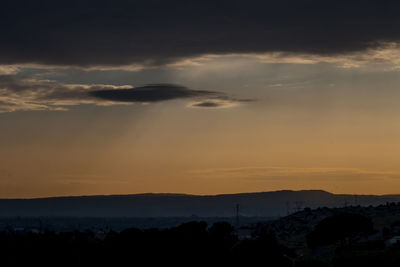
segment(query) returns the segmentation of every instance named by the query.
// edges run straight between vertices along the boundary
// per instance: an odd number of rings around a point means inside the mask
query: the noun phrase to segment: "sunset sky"
[[[296,0],[278,1],[211,0],[195,1],[172,0],[120,1],[63,1],[3,1],[0,11],[0,172],[0,198],[35,197],[70,195],[125,194],[151,192],[209,194],[268,191],[286,189],[323,189],[334,193],[387,194],[400,193],[400,1],[300,1]]]

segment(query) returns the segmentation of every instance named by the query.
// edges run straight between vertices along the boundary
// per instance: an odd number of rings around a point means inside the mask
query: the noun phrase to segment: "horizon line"
[[[97,197],[107,197],[130,196],[150,195],[179,196],[205,197],[211,197],[224,196],[235,195],[258,194],[268,193],[287,192],[313,192],[318,191],[333,195],[363,196],[375,196],[379,197],[386,196],[393,196],[400,195],[400,193],[382,194],[367,194],[345,193],[334,193],[326,190],[320,189],[302,189],[298,190],[288,189],[280,189],[282,190],[263,191],[243,192],[231,193],[209,194],[197,194],[185,193],[149,192],[137,193],[115,194],[110,194],[76,195],[61,195],[49,196],[27,197],[0,197],[0,200],[32,200],[43,199],[66,198],[74,198]]]

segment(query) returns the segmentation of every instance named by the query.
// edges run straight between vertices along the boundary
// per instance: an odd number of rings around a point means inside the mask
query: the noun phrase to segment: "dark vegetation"
[[[328,217],[324,219],[316,225],[315,229],[307,235],[307,243],[310,248],[315,248],[319,246],[328,245],[334,244],[335,242],[339,241],[343,243],[350,240],[355,238],[360,235],[365,234],[373,233],[373,225],[372,220],[367,217],[357,214],[343,213]]]
[[[150,228],[146,229],[130,228],[120,231],[108,229],[101,230],[63,231],[11,228],[0,233],[0,248],[1,266],[139,266],[145,265],[202,266],[216,265],[225,266],[247,266],[312,267],[323,266],[336,267],[359,266],[376,266],[383,267],[400,266],[400,227],[399,204],[389,203],[375,207],[348,207],[332,209],[322,208],[313,210],[308,208],[272,222],[261,222],[252,226],[235,228],[228,222],[218,222],[192,221],[168,228]]]
[[[119,233],[110,231],[103,240],[96,237],[92,231],[79,232],[57,233],[52,232],[19,234],[3,232],[0,236],[0,250],[2,262],[2,266],[136,266],[144,265],[153,266],[157,264],[170,264],[184,266],[207,266],[211,264],[232,265],[245,265],[252,262],[263,265],[272,264],[276,266],[292,266],[291,261],[286,255],[295,255],[292,251],[278,243],[272,234],[264,233],[252,239],[239,241],[234,233],[234,229],[229,223],[223,222],[215,223],[208,228],[206,222],[189,222],[173,228],[161,230],[153,228],[144,231],[134,228],[127,229]]]

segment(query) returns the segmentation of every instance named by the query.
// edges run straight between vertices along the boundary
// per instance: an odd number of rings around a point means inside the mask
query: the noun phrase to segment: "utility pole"
[[[239,227],[239,209],[240,205],[238,204],[236,204],[236,224],[237,230]]]
[[[302,207],[304,203],[303,201],[295,201],[295,212],[297,212],[301,211]]]
[[[287,201],[286,204],[286,214],[287,216],[291,213],[290,208],[290,202]]]

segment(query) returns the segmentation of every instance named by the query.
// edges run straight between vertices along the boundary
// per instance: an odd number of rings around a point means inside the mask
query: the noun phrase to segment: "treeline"
[[[243,240],[239,239],[234,227],[226,222],[218,222],[209,226],[204,222],[190,222],[168,229],[159,229],[155,228],[144,230],[130,228],[120,232],[108,231],[100,236],[92,231],[54,232],[50,231],[21,233],[15,232],[0,232],[0,266],[134,266],[168,266],[208,266],[212,265],[227,266],[318,267],[376,266],[383,267],[400,266],[400,244],[386,246],[384,240],[373,238],[377,233],[371,220],[361,215],[344,213],[328,217],[319,222],[307,236],[309,254],[305,254],[280,244],[274,234],[261,227],[256,227],[251,238]],[[329,257],[322,258],[320,253],[325,251],[330,248],[332,252]]]
[[[372,220],[365,216],[359,214],[341,213],[335,215],[327,217],[319,222],[310,233],[307,234],[307,244],[316,256],[321,252],[331,249],[333,253],[323,261],[317,261],[314,259],[303,260],[304,266],[322,266],[345,267],[363,266],[364,267],[396,267],[400,266],[400,243],[385,244],[385,234],[375,229]],[[395,233],[386,233],[389,237]]]
[[[124,230],[120,233],[109,231],[103,239],[96,238],[96,234],[90,231],[59,233],[50,232],[17,234],[4,232],[0,234],[0,266],[147,266],[153,266],[157,264],[177,266],[208,266],[212,264],[242,266],[292,266],[293,251],[284,246],[280,245],[272,234],[261,232],[250,240],[238,240],[233,227],[229,223],[223,222],[215,223],[209,228],[205,222],[191,222],[169,229],[155,229],[141,230],[133,228]]]

